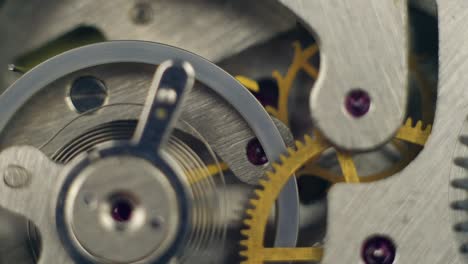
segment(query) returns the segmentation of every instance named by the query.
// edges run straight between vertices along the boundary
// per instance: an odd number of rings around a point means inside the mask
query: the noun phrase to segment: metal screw
[[[12,188],[22,188],[28,185],[30,181],[31,177],[31,174],[23,167],[16,165],[10,165],[4,170],[3,175],[4,181],[6,185]]]
[[[108,91],[103,81],[100,80],[95,77],[91,76],[84,76],[78,78],[74,80],[71,86],[68,99],[74,109],[78,113],[83,113],[100,108],[105,104],[108,97]]]

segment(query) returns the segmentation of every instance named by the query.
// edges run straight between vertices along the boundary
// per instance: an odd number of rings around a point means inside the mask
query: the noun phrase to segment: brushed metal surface
[[[310,29],[316,34],[320,48],[321,58],[320,75],[310,95],[310,107],[312,116],[317,126],[329,140],[339,147],[349,150],[367,150],[375,148],[385,143],[392,137],[403,121],[407,100],[408,72],[408,26],[407,1],[378,1],[358,0],[352,1],[330,0],[315,1],[299,0],[279,0],[299,16]],[[347,94],[354,89],[361,89],[367,92],[370,96],[372,104],[368,113],[360,118],[353,117],[346,110],[344,106]]]
[[[55,123],[64,115],[70,115],[63,112],[65,103],[54,106],[47,100],[30,100],[35,95],[39,95],[42,88],[52,83],[67,74],[102,64],[115,64],[119,62],[129,62],[137,64],[158,64],[168,58],[186,60],[190,62],[194,67],[198,80],[210,87],[209,91],[227,103],[234,113],[238,114],[243,122],[259,139],[264,146],[266,154],[270,160],[276,159],[285,149],[280,134],[265,111],[247,90],[243,87],[233,78],[214,65],[193,54],[167,46],[153,43],[130,41],[122,41],[94,45],[82,48],[52,59],[31,71],[25,75],[0,97],[1,104],[4,110],[0,122],[2,129],[18,120],[20,124],[24,122],[17,119],[23,112],[22,105],[30,101],[32,105],[52,106],[47,113],[51,117],[49,125],[54,126],[59,124]],[[288,194],[297,193],[297,188],[294,178],[288,184],[278,200],[279,213],[276,221],[277,228],[275,243],[280,246],[292,246],[296,242],[298,223],[298,205],[297,196]],[[43,132],[37,127],[45,124],[36,122],[30,131],[45,140],[54,135],[55,131]],[[130,82],[128,89],[121,92],[130,99],[138,99],[139,92],[132,87],[136,84]],[[122,119],[122,116],[132,116],[135,110],[130,107],[127,111],[113,110],[118,119]],[[66,94],[63,87],[53,90],[64,98]],[[85,126],[98,121],[90,115],[88,122],[82,122]],[[115,106],[122,106],[122,102],[98,110],[103,112]],[[217,111],[212,114],[219,115],[226,123],[231,121]],[[61,121],[63,126],[78,116],[73,116],[66,122]],[[46,96],[41,99],[48,99],[53,98],[53,92]],[[31,140],[24,136],[18,136],[24,140]],[[219,127],[213,126],[211,130],[222,129]],[[206,115],[206,112],[200,112],[199,115]],[[8,145],[7,139],[2,142]],[[152,52],[152,56],[148,56],[148,52]],[[205,125],[212,125],[212,123],[205,123]],[[21,125],[16,128],[20,131]],[[35,110],[28,113],[34,114]],[[10,133],[13,137],[16,133]],[[114,93],[109,93],[111,97]],[[113,100],[109,98],[109,103]],[[75,115],[75,111],[70,111]]]
[[[70,188],[65,197],[64,210],[66,229],[71,235],[71,243],[93,262],[127,263],[142,262],[158,259],[169,251],[172,245],[176,240],[180,227],[186,220],[181,216],[179,207],[180,199],[167,176],[158,168],[148,161],[138,157],[126,156],[116,156],[96,161],[83,169],[77,177],[73,179]],[[132,207],[131,217],[125,221],[113,220],[112,199],[125,199],[131,199]],[[150,222],[156,218],[160,223],[156,228]],[[77,164],[72,162],[69,168]],[[124,198],[115,198],[119,196]]]
[[[167,142],[174,129],[176,123],[179,119],[182,106],[185,102],[184,100],[190,92],[194,85],[195,81],[195,73],[192,66],[188,62],[167,60],[158,66],[147,94],[143,109],[139,118],[132,140],[136,144],[147,147],[152,145],[154,149],[158,149]]]
[[[449,195],[450,185],[450,174],[459,135],[468,113],[467,91],[465,85],[468,81],[468,50],[464,44],[468,36],[466,29],[468,21],[468,2],[460,0],[449,1],[442,0],[438,2],[439,30],[439,53],[440,59],[438,96],[435,122],[432,134],[424,149],[414,161],[403,171],[383,181],[370,184],[354,185],[338,185],[332,188],[329,194],[329,218],[327,236],[327,248],[323,263],[360,263],[361,242],[373,233],[389,235],[397,245],[397,263],[418,263],[447,264],[464,263],[460,257],[453,230],[453,215],[451,211]]]
[[[28,145],[40,147],[54,136],[56,137],[41,149],[50,156],[73,138],[78,136],[96,125],[121,119],[138,119],[142,109],[155,67],[147,65],[124,64],[118,65],[112,65],[98,66],[73,73],[53,83],[39,93],[31,100],[15,115],[14,119],[2,133],[0,140],[0,147],[4,148],[8,146],[19,145]],[[248,160],[246,154],[246,144],[256,136],[238,113],[221,98],[201,83],[197,83],[195,88],[187,98],[181,117],[203,135],[216,152],[230,167],[233,172],[244,182],[255,184],[263,174],[266,167],[252,165]],[[71,110],[64,97],[70,84],[77,78],[90,75],[104,81],[109,91],[108,106],[92,115],[81,115]],[[47,111],[47,115],[42,114]]]
[[[247,0],[228,1],[224,0],[144,0],[152,6],[153,16],[151,21],[143,25],[135,24],[130,16],[132,8],[141,0],[115,0],[111,1],[101,0],[15,0],[6,2],[0,12],[0,31],[2,47],[0,51],[0,91],[2,91],[19,76],[7,70],[7,65],[20,55],[35,49],[77,27],[85,25],[94,27],[103,33],[108,40],[143,40],[164,43],[188,50],[204,57],[212,61],[218,61],[243,50],[257,43],[263,42],[278,33],[293,27],[295,23],[295,17],[283,7],[272,0],[251,1]]]
[[[50,161],[48,157],[38,150],[32,147],[26,146],[20,146],[7,149],[0,153],[0,171],[4,170],[9,166],[13,164],[24,168],[32,174],[29,186],[21,191],[11,188],[2,182],[0,184],[0,201],[9,201],[1,205],[5,209],[23,216],[32,221],[41,231],[41,243],[48,246],[41,249],[41,257],[37,264],[59,263],[68,264],[74,263],[63,247],[57,234],[55,223],[55,202],[58,196],[60,184],[63,179],[60,175],[61,166]],[[30,260],[22,259],[20,263],[31,263]]]
[[[450,180],[452,184],[451,188],[449,190],[449,199],[451,203],[452,210],[450,218],[453,232],[457,240],[456,248],[460,250],[465,262],[463,263],[468,263],[468,256],[463,248],[465,248],[468,241],[468,234],[465,227],[468,220],[468,217],[466,209],[467,193],[466,185],[459,183],[466,183],[468,176],[467,170],[468,168],[468,148],[466,138],[468,135],[468,119],[465,119],[465,122],[462,127],[459,134],[460,138],[454,148],[453,156],[454,160],[450,169]],[[458,181],[459,184],[454,184]]]

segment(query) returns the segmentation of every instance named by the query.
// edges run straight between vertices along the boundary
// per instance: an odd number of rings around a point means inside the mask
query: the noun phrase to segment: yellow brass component
[[[412,120],[408,119],[404,125],[399,129],[392,143],[401,155],[401,159],[389,168],[381,172],[365,176],[359,176],[351,154],[339,150],[335,150],[341,170],[341,175],[324,168],[313,162],[327,149],[331,147],[320,134],[314,131],[316,136],[313,141],[310,137],[305,136],[305,144],[296,141],[297,150],[288,149],[289,157],[281,156],[281,165],[273,164],[274,172],[267,173],[267,179],[259,181],[263,189],[256,190],[257,198],[250,200],[253,209],[247,209],[248,218],[244,222],[247,227],[241,233],[247,238],[240,242],[246,249],[239,253],[247,259],[242,264],[261,264],[265,262],[291,262],[320,261],[323,254],[323,248],[319,247],[297,248],[265,248],[263,243],[267,221],[272,208],[281,190],[289,178],[296,173],[298,177],[308,175],[318,176],[332,183],[346,182],[350,183],[369,182],[383,179],[400,171],[409,164],[417,154],[417,150],[403,143],[403,141],[422,146],[426,143],[431,132],[431,124],[424,128],[420,120],[413,128]],[[265,107],[268,113],[289,125],[288,112],[288,97],[298,73],[302,70],[314,80],[318,78],[318,69],[308,61],[318,52],[318,47],[315,43],[303,50],[299,42],[293,42],[294,56],[285,77],[275,70],[272,74],[278,84],[278,107],[269,106]],[[421,94],[423,122],[432,122],[433,118],[432,90],[429,81],[419,67],[418,58],[413,55],[410,59],[410,67]],[[257,92],[260,88],[249,79],[241,81],[248,89]]]
[[[415,144],[423,146],[425,144],[429,137],[431,133],[432,125],[427,125],[424,129],[423,127],[423,123],[419,120],[413,128],[413,122],[411,118],[408,118],[404,125],[399,129],[396,135],[396,138],[405,141]]]
[[[304,248],[265,248],[260,252],[263,256],[263,261],[272,262],[281,262],[288,261],[299,262],[317,260],[321,260],[323,256],[323,249],[318,247],[312,248],[314,247],[308,247]]]
[[[294,51],[293,59],[284,78],[278,71],[274,71],[272,75],[277,80],[279,89],[278,108],[271,106],[264,107],[268,113],[284,122],[285,124],[289,124],[288,115],[288,96],[299,71],[302,70],[306,73],[314,80],[318,78],[318,69],[308,61],[318,52],[318,46],[315,44],[309,46],[304,50],[298,41],[293,43]],[[398,139],[409,142],[414,144],[423,145],[430,133],[430,126],[424,130],[417,131],[411,125],[408,127],[402,127],[393,143],[397,148],[402,158],[391,167],[376,174],[360,177],[360,182],[367,182],[379,180],[387,177],[396,173],[402,169],[418,154],[416,150],[401,146],[404,145]],[[422,121],[428,123],[433,122],[434,104],[432,103],[433,93],[432,85],[420,67],[420,60],[424,58],[410,55],[410,68],[413,77],[418,84],[417,86],[420,92],[422,108]],[[334,183],[346,181],[342,175],[335,174],[326,169],[322,168],[315,164],[307,164],[305,169],[298,172],[298,176],[305,175],[314,175],[322,178]],[[245,80],[241,78],[241,82],[250,90],[257,92],[260,88],[254,80],[249,79]],[[346,166],[344,175],[351,175]],[[339,165],[350,164],[351,160],[347,162]]]
[[[235,77],[235,78],[250,91],[258,93],[260,90],[259,84],[254,80],[244,76],[239,75]]]
[[[293,44],[294,52],[293,60],[289,67],[285,76],[284,76],[278,71],[273,71],[272,76],[277,81],[278,87],[278,108],[271,106],[267,106],[265,107],[268,113],[280,120],[287,125],[289,125],[288,112],[288,98],[294,82],[298,73],[302,70],[315,80],[318,76],[318,69],[308,61],[319,52],[317,44],[313,44],[304,49],[302,47],[299,41],[295,41]],[[257,82],[244,76],[236,76],[237,79],[248,89],[254,92],[259,92],[260,88]]]
[[[427,125],[424,129],[421,121],[420,120],[414,128],[412,125],[412,120],[409,118],[399,130],[396,136],[392,141],[393,144],[397,149],[402,157],[400,160],[389,168],[381,172],[366,176],[359,176],[354,163],[350,154],[337,150],[337,157],[342,171],[342,175],[336,174],[316,164],[306,164],[303,169],[298,172],[297,175],[299,177],[307,175],[311,175],[319,177],[333,183],[346,182],[350,183],[371,182],[380,180],[390,176],[400,171],[410,163],[412,159],[416,156],[417,152],[408,149],[399,141],[402,140],[411,143],[423,146],[430,135],[431,130],[431,126]]]
[[[276,71],[273,72],[272,75],[276,80],[278,85],[278,108],[269,107],[273,109],[267,110],[269,112],[284,123],[289,126],[288,109],[288,100],[289,94],[298,73],[302,70],[315,80],[318,76],[318,69],[313,65],[309,61],[312,57],[318,53],[318,48],[317,44],[311,45],[305,49],[302,49],[300,42],[297,41],[293,43],[294,51],[294,55],[293,60],[285,76],[282,76],[280,72]],[[275,109],[275,111],[271,110]]]
[[[228,165],[225,163],[220,163],[219,165],[215,164],[213,164],[209,165],[204,168],[196,168],[189,170],[191,171],[186,172],[187,175],[189,175],[188,180],[189,184],[194,184],[207,178],[217,174],[221,172],[225,172],[229,169]]]
[[[434,89],[431,88],[433,85],[427,77],[422,70],[420,66],[421,62],[424,57],[417,56],[412,53],[409,60],[409,65],[413,78],[418,82],[418,86],[421,98],[422,121],[426,123],[432,123],[434,119],[435,105],[433,102],[434,94]]]
[[[297,177],[301,177],[312,176],[321,178],[331,183],[337,183],[344,182],[344,179],[342,175],[333,173],[333,172],[328,169],[326,169],[315,163],[305,164],[304,168],[299,171],[296,174]]]
[[[319,261],[324,253],[322,247],[298,248],[264,248],[264,240],[265,230],[269,215],[279,194],[286,183],[304,164],[311,162],[317,159],[329,146],[325,141],[319,140],[306,136],[304,142],[296,142],[297,149],[288,148],[288,156],[281,156],[281,164],[273,163],[274,172],[267,172],[267,179],[259,181],[262,188],[255,191],[257,197],[249,201],[254,208],[246,211],[249,218],[243,221],[247,227],[240,232],[247,238],[240,242],[246,249],[239,253],[247,259],[242,264],[261,264],[267,261]]]
[[[272,164],[274,172],[267,172],[267,179],[259,181],[262,188],[255,191],[257,197],[249,201],[253,208],[246,211],[249,218],[244,221],[247,228],[241,231],[247,239],[241,241],[241,245],[247,248],[239,253],[247,259],[242,264],[261,264],[265,262],[310,261],[319,261],[323,253],[323,249],[319,247],[301,248],[264,248],[264,241],[265,230],[269,215],[279,194],[286,183],[296,172],[301,171],[299,175],[303,175],[304,171],[324,178],[333,183],[342,182],[355,183],[372,181],[381,179],[397,172],[403,168],[410,161],[413,154],[404,155],[402,159],[388,170],[377,174],[366,177],[359,177],[351,154],[340,150],[336,150],[338,161],[339,161],[343,176],[338,176],[316,165],[312,165],[323,152],[332,146],[317,132],[314,139],[306,135],[304,142],[296,141],[296,149],[288,148],[288,156],[281,155],[281,164],[275,163]],[[409,142],[423,145],[427,139],[430,133],[430,126],[422,130],[422,122],[418,122],[419,125],[412,127],[412,122],[410,118],[400,130],[403,138]],[[395,138],[392,142],[402,154],[409,153],[404,151],[403,145]]]
[[[344,177],[345,181],[349,183],[359,183],[360,181],[355,164],[350,153],[349,153],[338,151],[337,153],[337,157]]]
[[[389,168],[380,172],[373,174],[364,176],[360,176],[360,182],[363,183],[377,181],[383,179],[400,171],[409,164],[414,157],[417,153],[413,151],[409,151],[406,146],[396,139],[395,138],[392,142],[399,152],[401,156],[400,160]],[[323,179],[333,184],[338,183],[345,182],[346,180],[343,174],[338,174],[334,173],[330,170],[320,167],[318,164],[312,163],[310,164],[306,164],[296,175],[297,177],[310,176],[315,176]]]

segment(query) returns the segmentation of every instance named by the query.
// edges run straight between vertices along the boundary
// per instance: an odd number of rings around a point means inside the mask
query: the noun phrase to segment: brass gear
[[[397,133],[396,138],[391,141],[392,144],[401,156],[400,160],[384,170],[368,175],[358,175],[355,165],[350,154],[343,152],[337,152],[338,161],[343,173],[342,175],[334,173],[329,169],[321,167],[317,164],[312,163],[308,164],[304,164],[304,168],[297,172],[298,176],[307,175],[313,175],[326,180],[332,183],[336,183],[345,181],[352,182],[370,182],[382,179],[390,176],[400,171],[408,165],[417,155],[420,149],[416,148],[410,148],[400,141],[406,141],[416,145],[423,146],[429,135],[431,130],[430,126],[422,130],[422,123],[417,123],[416,128],[412,127],[412,121],[410,117],[405,124]],[[299,72],[304,71],[314,82],[318,77],[319,71],[319,67],[310,62],[311,58],[319,54],[319,48],[317,43],[313,43],[304,48],[299,41],[295,41],[291,44],[294,50],[292,60],[285,74],[281,74],[278,70],[273,71],[272,76],[278,83],[278,99],[277,108],[266,104],[265,108],[268,113],[289,126],[290,124],[288,116],[288,98],[293,87],[293,84]],[[419,92],[421,93],[422,117],[424,122],[431,122],[433,119],[434,105],[431,101],[431,85],[419,66],[421,58],[413,54],[410,57],[410,68],[412,73],[418,84]],[[260,86],[256,81],[245,76],[236,76],[236,79],[252,92],[257,94],[260,90]]]
[[[240,243],[247,249],[240,252],[241,256],[248,258],[241,263],[246,264],[261,264],[267,261],[319,261],[323,254],[323,249],[318,247],[308,248],[265,248],[263,244],[265,229],[271,209],[274,205],[276,200],[282,189],[291,176],[305,164],[314,160],[319,157],[321,153],[330,147],[328,143],[318,138],[316,139],[306,136],[303,143],[296,140],[297,151],[289,147],[288,152],[289,156],[281,156],[281,160],[282,164],[273,163],[274,172],[266,172],[267,179],[262,180],[258,183],[264,188],[255,190],[257,197],[250,200],[250,204],[255,208],[247,209],[246,213],[251,218],[243,220],[247,228],[240,232],[247,238]]]
[[[267,222],[272,208],[283,187],[290,178],[307,164],[310,164],[317,160],[323,152],[332,147],[320,134],[316,133],[314,138],[306,135],[304,138],[304,142],[296,141],[295,145],[296,149],[292,148],[288,148],[288,154],[280,156],[280,163],[272,163],[273,171],[266,172],[266,179],[260,180],[259,184],[261,188],[255,191],[256,197],[250,200],[250,208],[245,211],[249,217],[243,221],[247,227],[240,232],[246,238],[239,243],[246,248],[240,252],[240,256],[247,258],[241,264],[261,264],[265,262],[289,262],[320,261],[323,255],[323,248],[318,246],[299,248],[266,248],[264,245],[264,238]],[[408,119],[406,123],[400,128],[395,137],[396,139],[419,145],[424,145],[430,134],[431,130],[431,126],[423,127],[422,122],[418,122],[414,127],[411,119]],[[360,183],[362,178],[358,176],[350,153],[346,153],[338,150],[337,154],[344,177],[344,181],[350,183]],[[327,179],[333,182],[340,182],[337,180]]]
[[[400,127],[392,141],[394,145],[399,151],[403,155],[401,160],[386,170],[367,176],[359,176],[351,154],[340,150],[336,150],[338,159],[342,174],[336,174],[314,163],[304,164],[304,167],[298,172],[297,176],[314,175],[328,181],[332,184],[342,182],[356,183],[361,182],[371,182],[380,180],[390,176],[400,171],[408,165],[416,156],[417,152],[411,152],[404,148],[403,142],[405,142],[423,147],[431,134],[432,125],[428,125],[424,127],[422,121],[418,121],[414,126],[412,119],[408,118],[403,126]]]

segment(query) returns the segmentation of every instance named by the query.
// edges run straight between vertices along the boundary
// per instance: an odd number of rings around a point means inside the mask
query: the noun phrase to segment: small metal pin
[[[158,102],[168,104],[174,104],[177,100],[177,93],[174,89],[168,88],[160,88],[160,90],[157,94],[157,98]]]
[[[27,70],[22,67],[17,66],[14,64],[10,64],[9,63],[8,68],[9,71],[18,73],[23,74],[26,72],[26,71]]]
[[[3,175],[4,183],[11,188],[22,188],[28,185],[31,179],[31,174],[24,167],[15,165],[10,165],[4,170]]]

